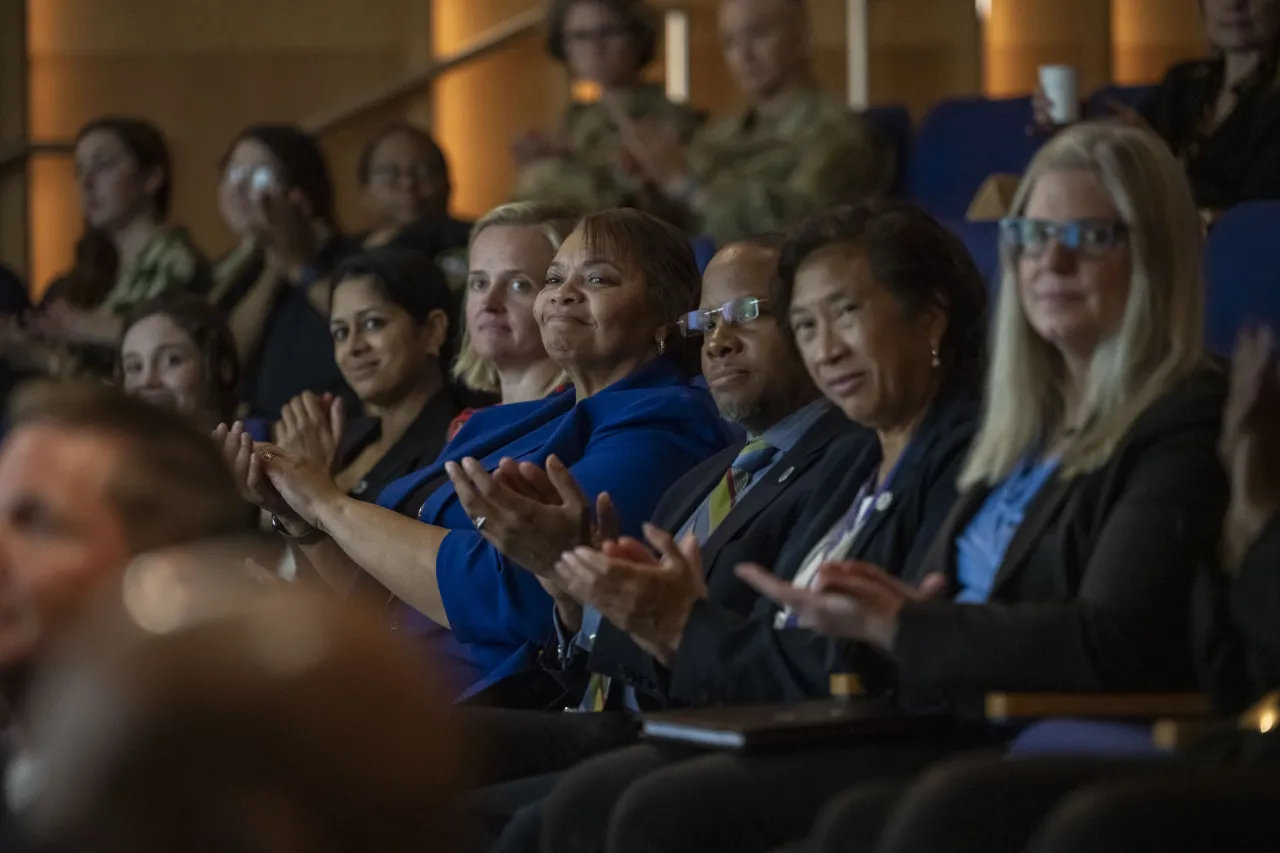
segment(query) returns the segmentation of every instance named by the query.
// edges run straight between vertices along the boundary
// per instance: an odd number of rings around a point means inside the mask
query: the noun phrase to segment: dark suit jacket
[[[851,654],[859,662],[864,655],[843,642],[800,629],[774,629],[777,606],[759,597],[751,613],[744,617],[710,599],[696,603],[671,669],[670,700],[683,704],[754,703],[829,696],[829,674]],[[892,501],[882,509],[877,507],[854,542],[848,558],[867,561],[893,572],[913,576],[955,501],[955,482],[973,434],[979,411],[978,393],[967,388],[953,387],[940,392],[899,463],[891,484]],[[850,508],[859,491],[882,461],[877,440],[850,436],[832,447],[821,466],[822,476],[801,516],[803,520],[774,564],[776,576],[791,581],[813,549]]]
[[[1215,453],[1227,383],[1219,371],[1207,368],[1185,379],[1138,418],[1105,466],[1069,480],[1052,478],[1032,501],[998,571],[988,605],[976,606],[943,601],[908,604],[902,609],[894,654],[901,700],[910,708],[973,710],[988,691],[1114,691],[1179,690],[1195,687],[1190,658],[1188,607],[1194,577],[1203,564],[1214,562],[1227,495],[1226,478]],[[915,581],[928,572],[944,572],[956,583],[955,540],[983,504],[990,490],[976,487],[962,495],[928,558],[909,577]]]
[[[833,441],[865,443],[874,439],[868,431],[849,422],[841,412],[832,407],[814,422],[795,445],[769,469],[764,480],[753,486],[713,533],[702,548],[709,598],[730,612],[747,613],[758,596],[734,575],[734,565],[750,561],[773,561],[791,532],[802,520],[802,512],[822,470],[821,461]],[[665,693],[666,672],[623,631],[605,620],[597,633],[585,671],[573,666],[567,671],[570,701],[589,670],[634,685],[643,707],[660,707],[667,704]],[[652,523],[673,532],[682,527],[716,486],[746,441],[741,441],[690,470],[666,492],[655,511]]]
[[[1222,711],[1240,712],[1270,691],[1280,687],[1280,516],[1271,520],[1250,549],[1234,577],[1227,576],[1215,566],[1208,566],[1201,574],[1196,591],[1195,627],[1196,649],[1202,685]]]

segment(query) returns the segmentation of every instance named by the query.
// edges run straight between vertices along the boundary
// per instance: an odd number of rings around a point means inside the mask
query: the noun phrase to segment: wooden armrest
[[[1158,719],[1152,729],[1152,740],[1158,749],[1171,751],[1183,749],[1210,735],[1229,731],[1266,733],[1274,729],[1280,721],[1280,691],[1275,691],[1266,695],[1233,721],[1228,718],[1210,719]]]
[[[1200,694],[1109,694],[993,693],[986,696],[985,709],[987,719],[994,722],[1002,722],[1052,717],[1129,718],[1199,717],[1211,713],[1208,699]]]

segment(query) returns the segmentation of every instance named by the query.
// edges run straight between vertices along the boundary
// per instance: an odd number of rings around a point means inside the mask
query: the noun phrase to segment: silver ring
[[[473,521],[474,528],[480,532],[487,521],[487,516],[482,515],[475,518]]]

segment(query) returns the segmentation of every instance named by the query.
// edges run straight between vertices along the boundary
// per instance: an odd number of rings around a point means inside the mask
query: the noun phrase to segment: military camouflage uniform
[[[122,274],[103,301],[102,307],[115,313],[121,313],[140,303],[172,291],[181,291],[204,295],[210,290],[212,279],[210,267],[184,229],[174,226],[165,226],[145,245],[132,268]]]
[[[619,132],[605,106],[599,103],[581,103],[570,106],[559,133],[559,139],[567,150],[565,154],[541,159],[521,169],[511,195],[514,201],[542,201],[569,204],[590,211],[636,204],[642,185],[641,178],[625,173],[620,166],[622,145]],[[661,122],[675,128],[682,142],[688,143],[701,123],[701,115],[688,107],[670,102],[660,86],[644,85],[625,93],[622,98],[623,107],[632,119]]]
[[[689,164],[697,183],[696,206],[687,224],[691,232],[712,237],[718,245],[745,237],[780,229],[805,216],[835,204],[855,202],[869,196],[883,195],[891,188],[897,167],[893,146],[885,134],[838,99],[813,89],[797,93],[788,109],[779,117],[765,119],[749,109],[711,124],[697,138],[689,150]]]

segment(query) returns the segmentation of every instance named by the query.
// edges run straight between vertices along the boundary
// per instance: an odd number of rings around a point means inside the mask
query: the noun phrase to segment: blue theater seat
[[[897,170],[892,194],[900,194],[903,185],[912,142],[912,124],[910,114],[903,105],[888,105],[868,108],[864,112],[866,118],[880,128],[892,142],[896,155]]]
[[[1153,85],[1133,86],[1123,86],[1113,85],[1100,88],[1090,96],[1087,107],[1089,117],[1101,118],[1111,114],[1110,103],[1115,101],[1133,109],[1139,109],[1154,94],[1158,87]]]
[[[987,285],[992,310],[994,310],[994,297],[999,285],[1000,270],[999,265],[999,228],[997,222],[973,222],[962,220],[944,220],[943,224],[961,239],[973,258]]]
[[[941,218],[958,219],[963,217],[976,192],[986,178],[995,173],[1022,174],[1043,141],[1026,133],[1033,116],[1029,98],[998,100],[972,98],[948,100],[938,103],[919,125],[909,158],[904,187],[905,195]]]
[[[1233,350],[1235,337],[1243,324],[1250,321],[1267,323],[1280,332],[1280,202],[1256,202],[1240,205],[1226,212],[1212,228],[1206,245],[1205,266],[1207,285],[1205,344],[1214,353],[1229,356]]]
[[[700,273],[704,273],[707,266],[717,250],[715,243],[710,237],[700,236],[690,237],[690,243],[692,247],[698,267]]]

